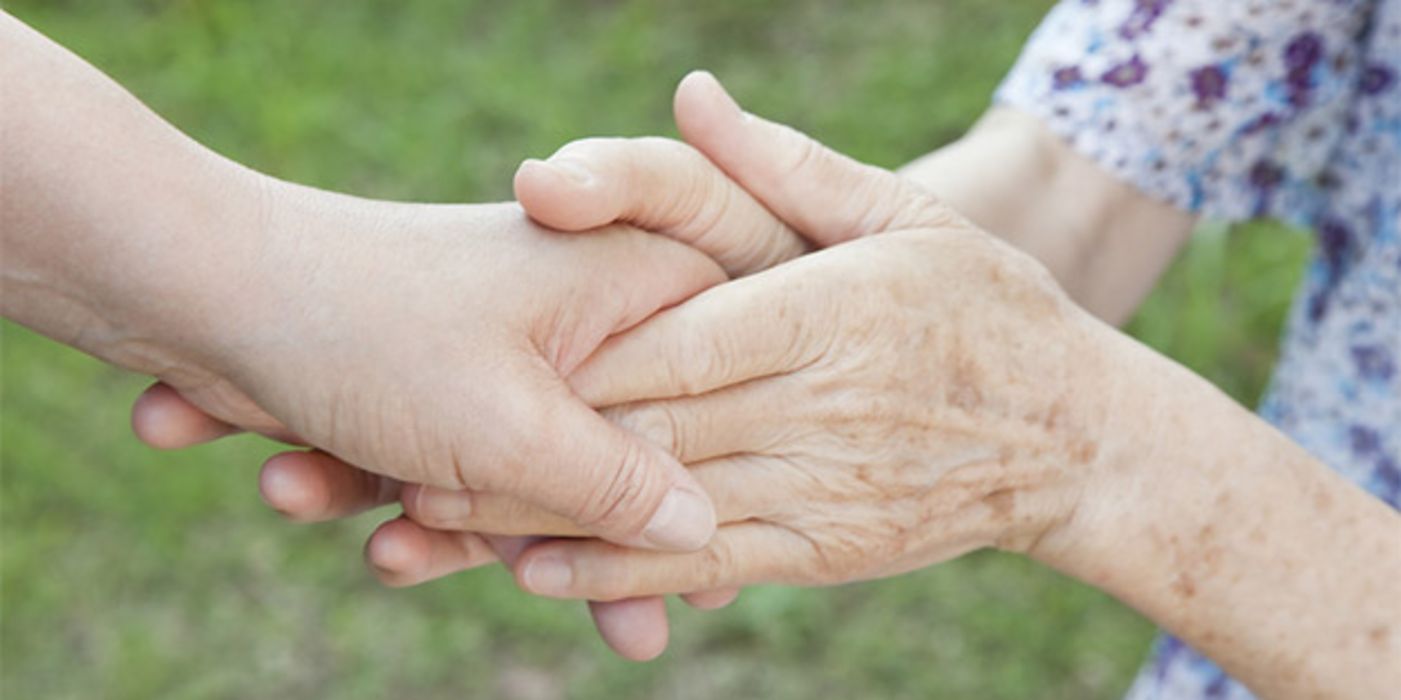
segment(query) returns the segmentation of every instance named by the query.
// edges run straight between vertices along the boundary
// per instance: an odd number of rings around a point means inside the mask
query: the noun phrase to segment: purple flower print
[[[1101,76],[1102,81],[1115,87],[1124,88],[1142,83],[1146,76],[1148,67],[1137,54],[1129,60],[1118,64],[1112,67]]]
[[[1349,429],[1349,436],[1352,452],[1357,455],[1369,455],[1380,448],[1380,435],[1376,430],[1366,426],[1358,425],[1352,425]]]
[[[1329,297],[1327,291],[1313,293],[1308,299],[1307,314],[1310,322],[1314,324],[1320,323],[1328,311]]]
[[[1263,114],[1247,123],[1243,130],[1243,135],[1252,135],[1273,127],[1279,124],[1280,120],[1278,116],[1272,112],[1267,112]]]
[[[1172,0],[1135,0],[1134,9],[1120,26],[1118,32],[1123,39],[1132,39],[1148,33],[1172,2]]]
[[[1277,164],[1269,160],[1260,160],[1250,169],[1249,180],[1254,186],[1262,190],[1270,190],[1282,183],[1285,176],[1284,170]]]
[[[1384,347],[1373,345],[1359,345],[1351,347],[1351,353],[1354,366],[1361,377],[1368,380],[1385,381],[1389,380],[1395,375],[1395,362]]]
[[[1328,218],[1319,223],[1318,229],[1319,243],[1321,257],[1327,265],[1332,275],[1339,275],[1346,263],[1349,252],[1353,245],[1353,235],[1348,226],[1339,220],[1332,218]]]
[[[1401,469],[1390,456],[1383,456],[1376,464],[1372,477],[1379,483],[1378,495],[1385,501],[1394,506],[1401,502]]]
[[[1208,107],[1226,97],[1229,78],[1224,69],[1218,65],[1209,65],[1192,71],[1190,75],[1191,87],[1199,106]]]
[[[1081,85],[1084,81],[1081,69],[1077,66],[1069,66],[1056,69],[1052,74],[1053,84],[1054,89],[1059,90],[1063,90]]]
[[[1254,208],[1255,216],[1262,216],[1266,214],[1269,208],[1275,189],[1284,182],[1286,174],[1281,166],[1267,159],[1263,159],[1256,162],[1251,168],[1248,175],[1249,182],[1257,189],[1258,193]]]
[[[1232,685],[1231,680],[1224,672],[1218,669],[1214,671],[1214,677],[1210,683],[1204,689],[1204,698],[1207,700],[1217,700],[1228,697]]]
[[[1395,74],[1389,67],[1379,64],[1370,64],[1363,69],[1359,83],[1360,90],[1364,95],[1375,96],[1391,88],[1395,82]]]
[[[1298,68],[1311,69],[1323,55],[1323,38],[1315,32],[1304,32],[1291,39],[1284,49],[1284,57],[1286,68],[1293,70]]]
[[[1312,102],[1313,80],[1313,70],[1323,56],[1324,48],[1322,37],[1315,32],[1305,32],[1293,38],[1285,47],[1283,56],[1287,71],[1284,83],[1289,103],[1297,108],[1304,108]]]

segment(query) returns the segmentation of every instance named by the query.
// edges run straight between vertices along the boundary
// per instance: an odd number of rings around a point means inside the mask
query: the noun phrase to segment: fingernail
[[[369,556],[371,566],[380,572],[391,575],[396,575],[404,571],[407,567],[406,557],[405,553],[393,547],[381,546]]]
[[[415,513],[425,520],[436,523],[460,521],[468,517],[470,513],[470,503],[467,499],[454,497],[452,494],[429,487],[420,487],[415,498]]]
[[[643,532],[644,537],[654,546],[665,549],[685,551],[698,550],[707,544],[715,529],[715,517],[712,507],[705,498],[683,487],[674,487],[665,497]]]
[[[579,186],[587,186],[593,184],[594,176],[590,169],[578,162],[570,159],[558,159],[544,162],[545,164],[567,179]]]
[[[573,569],[561,558],[555,555],[546,554],[538,557],[528,563],[523,573],[524,582],[528,590],[534,593],[544,595],[567,595],[573,579]]]
[[[318,517],[330,507],[330,495],[324,490],[311,485],[289,470],[270,462],[260,475],[260,490],[266,503],[285,516],[293,519],[314,518]]]

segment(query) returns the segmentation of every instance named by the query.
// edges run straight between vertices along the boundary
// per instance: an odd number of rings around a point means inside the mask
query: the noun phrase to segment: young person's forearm
[[[77,57],[4,13],[0,13],[0,81],[5,93],[0,105],[0,228],[4,253],[0,309],[6,317],[128,368],[154,373],[175,362],[169,343],[153,343],[150,334],[156,324],[194,334],[217,317],[201,305],[225,302],[234,293],[241,257],[232,253],[257,226],[262,178],[208,151],[167,124],[114,82]]]
[[[1401,515],[1336,474],[1293,442],[1191,372],[1122,337],[1124,379],[1110,409],[1110,437],[1100,447],[1102,468],[1069,523],[1042,542],[1036,557],[1125,601],[1189,643],[1266,698],[1382,698],[1401,684]]]
[[[1077,302],[1110,323],[1121,323],[1132,314],[1190,233],[1194,217],[1148,197],[1104,172],[1099,166],[1077,154],[1032,117],[1006,108],[993,108],[965,137],[903,167],[901,174],[925,186],[977,224],[1028,252],[1047,266]]]

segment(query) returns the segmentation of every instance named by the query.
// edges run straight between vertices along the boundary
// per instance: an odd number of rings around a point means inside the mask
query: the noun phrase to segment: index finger
[[[545,161],[526,160],[518,169],[514,182],[517,199],[532,218],[549,227],[569,231],[581,231],[620,221],[678,240],[712,257],[732,277],[752,274],[807,252],[807,242],[760,204],[704,156],[685,143],[665,138],[592,138],[571,142]]]
[[[661,312],[636,328],[610,338],[568,377],[570,386],[580,398],[593,407],[604,407],[643,400],[697,395],[737,383],[789,371],[813,362],[823,350],[803,316],[808,304],[795,304],[790,292],[801,287],[787,272],[815,254],[756,275],[714,287],[675,307]]]

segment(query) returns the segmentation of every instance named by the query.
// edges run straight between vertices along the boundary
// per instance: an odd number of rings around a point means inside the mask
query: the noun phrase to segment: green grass
[[[360,566],[358,544],[384,513],[335,524],[296,527],[281,522],[257,500],[256,467],[276,447],[247,437],[170,455],[140,448],[127,429],[125,408],[145,383],[9,325],[3,325],[0,521],[0,695],[9,698],[403,697],[602,698],[817,697],[1110,698],[1124,690],[1152,634],[1151,625],[1104,596],[1015,558],[987,553],[891,581],[823,590],[755,588],[731,609],[706,615],[676,607],[674,647],[661,661],[640,665],[615,660],[595,639],[582,607],[523,597],[500,570],[472,573],[404,592],[381,589]],[[676,79],[695,66],[713,69],[755,110],[798,125],[839,149],[891,167],[957,136],[977,115],[1047,3],[909,0],[885,2],[480,2],[416,0],[261,1],[11,0],[8,9],[109,72],[190,134],[235,159],[285,178],[377,197],[469,201],[506,198],[514,164],[584,135],[669,133],[669,94]],[[1276,227],[1255,226],[1200,235],[1132,326],[1137,335],[1202,372],[1245,402],[1254,401],[1272,364],[1276,334],[1308,242]]]

